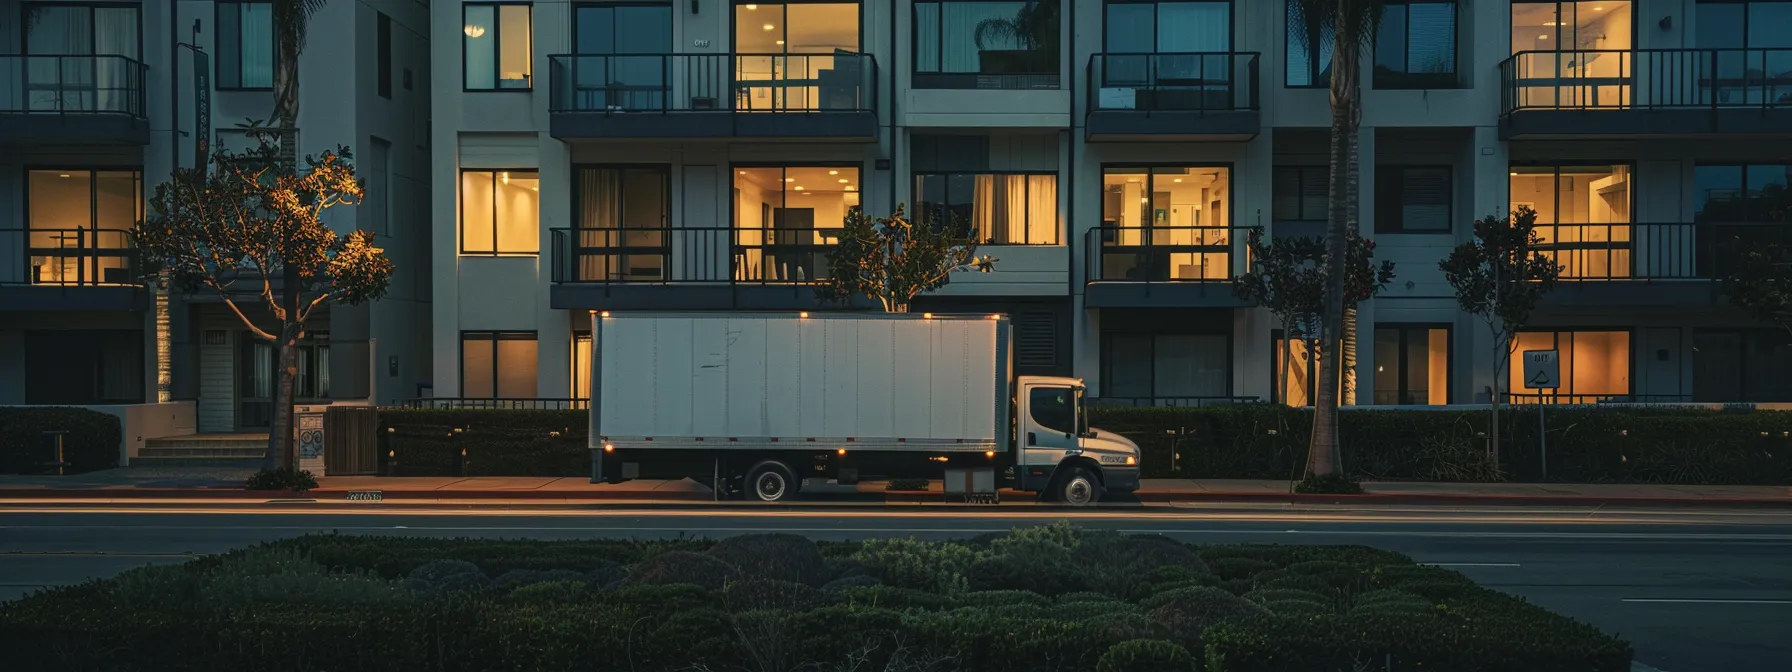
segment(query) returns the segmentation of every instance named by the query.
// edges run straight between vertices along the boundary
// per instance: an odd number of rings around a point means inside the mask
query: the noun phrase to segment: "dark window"
[[[1090,73],[1101,87],[1104,103],[1117,103],[1122,109],[1143,107],[1168,108],[1199,106],[1198,100],[1207,94],[1230,105],[1227,85],[1237,67],[1231,55],[1232,3],[1226,2],[1108,0],[1104,6],[1104,57],[1094,65],[1098,71]]]
[[[272,88],[274,52],[272,2],[216,2],[217,48],[216,85],[219,90],[266,90]]]
[[[464,24],[461,28],[463,44],[464,88],[469,91],[529,90],[532,85],[532,6],[528,4],[469,4],[463,5]]]
[[[914,7],[914,87],[919,88],[1059,89],[1062,32],[1060,0],[961,0],[950,2],[915,2]]]
[[[686,249],[717,250],[727,244],[726,231],[711,229],[686,229],[667,231],[670,208],[669,167],[639,168],[582,168],[577,170],[574,257],[576,280],[587,282],[667,281],[672,242],[667,237],[678,236],[678,247]]]
[[[948,226],[974,238],[980,244],[1003,245],[1058,245],[1058,209],[1057,178],[1055,174],[998,173],[992,174],[947,173],[943,174],[916,174],[915,179],[915,215],[920,223],[937,227]]]
[[[1376,327],[1374,338],[1374,403],[1378,405],[1443,405],[1449,403],[1450,331],[1448,327],[1381,325]]]
[[[1695,330],[1693,337],[1693,402],[1792,402],[1792,341],[1782,330],[1755,330]]]
[[[1272,219],[1278,221],[1326,221],[1329,190],[1329,169],[1324,166],[1278,166],[1273,169]]]
[[[1456,73],[1456,5],[1454,0],[1391,0],[1386,3],[1377,36],[1374,58],[1373,87],[1380,89],[1406,89],[1455,88],[1458,84]]]
[[[1329,86],[1329,72],[1332,65],[1333,51],[1333,37],[1332,30],[1316,21],[1310,22],[1304,17],[1299,0],[1286,0],[1286,43],[1285,78],[1287,87],[1296,88]]]
[[[1029,404],[1033,421],[1045,428],[1063,432],[1067,434],[1074,432],[1075,422],[1074,404],[1071,387],[1034,387],[1029,389]]]
[[[391,19],[383,13],[376,12],[377,52],[378,73],[377,78],[377,93],[382,97],[390,99],[392,94],[393,52]]]
[[[537,333],[532,332],[462,332],[461,343],[462,398],[534,398],[537,394]]]
[[[1766,223],[1792,221],[1792,190],[1787,189],[1792,175],[1792,164],[1751,165],[1701,165],[1695,167],[1695,221],[1718,223]]]
[[[1378,166],[1376,170],[1376,231],[1385,233],[1446,232],[1451,231],[1451,170],[1446,167],[1420,167]]]
[[[1196,405],[1202,400],[1230,396],[1230,343],[1227,335],[1214,333],[1161,333],[1110,332],[1102,335],[1101,358],[1103,397],[1137,405]]]
[[[23,375],[24,402],[33,405],[137,404],[145,401],[144,331],[140,330],[26,330],[22,331],[20,365]]]

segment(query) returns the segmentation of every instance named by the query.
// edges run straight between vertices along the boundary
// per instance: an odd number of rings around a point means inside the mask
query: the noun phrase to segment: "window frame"
[[[1448,164],[1399,164],[1395,165],[1376,165],[1375,170],[1375,187],[1376,200],[1374,229],[1377,234],[1447,235],[1454,231],[1455,174],[1454,167]],[[1406,173],[1410,170],[1443,170],[1446,183],[1446,212],[1442,228],[1409,228],[1404,213],[1407,180]],[[1394,175],[1398,175],[1397,189],[1392,190],[1400,196],[1395,208],[1388,208],[1383,202],[1384,185],[1383,180]]]
[[[532,330],[460,330],[459,335],[457,368],[459,372],[459,391],[461,399],[524,399],[536,397],[522,397],[514,398],[498,396],[500,361],[498,356],[496,342],[504,340],[533,341],[537,344],[537,365],[539,369],[540,344],[538,331]],[[466,346],[469,341],[492,341],[492,388],[490,396],[469,396],[466,389]]]
[[[1518,336],[1527,333],[1545,333],[1552,334],[1551,348],[1558,352],[1558,362],[1560,364],[1561,334],[1594,333],[1627,333],[1627,363],[1626,375],[1629,390],[1621,394],[1580,393],[1570,388],[1568,392],[1557,392],[1539,395],[1537,401],[1507,399],[1509,403],[1520,403],[1577,404],[1582,397],[1620,397],[1633,400],[1638,396],[1635,391],[1637,367],[1637,328],[1628,327],[1595,326],[1523,327],[1514,333],[1512,343],[1513,350],[1506,369],[1500,375],[1505,376],[1502,386],[1506,388],[1503,393],[1509,398],[1519,393],[1509,385],[1514,367],[1522,368],[1522,350],[1518,350]],[[1563,383],[1574,383],[1571,370],[1563,370]]]
[[[1404,23],[1406,30],[1400,39],[1403,57],[1408,70],[1397,71],[1389,74],[1417,80],[1416,82],[1396,83],[1391,80],[1385,81],[1376,61],[1380,50],[1380,41],[1384,34],[1377,31],[1376,40],[1369,50],[1369,65],[1371,69],[1371,88],[1379,90],[1419,90],[1463,88],[1461,73],[1461,12],[1463,8],[1458,0],[1391,0],[1385,4],[1384,12],[1397,5],[1402,6],[1407,18]],[[1450,31],[1452,56],[1450,73],[1413,73],[1409,71],[1411,65],[1410,54],[1412,30],[1410,10],[1403,8],[1419,4],[1444,4],[1452,6]]]
[[[1284,73],[1283,84],[1284,88],[1299,89],[1328,89],[1330,84],[1330,59],[1320,59],[1320,52],[1324,50],[1302,45],[1300,40],[1295,40],[1290,27],[1293,20],[1290,14],[1299,8],[1297,0],[1284,0],[1283,5],[1283,28],[1284,46],[1283,55]],[[1292,84],[1290,75],[1295,72],[1294,61],[1290,56],[1296,48],[1307,50],[1308,73],[1306,73],[1309,80],[1307,84]],[[1329,28],[1324,28],[1319,35],[1322,46],[1329,37],[1335,46],[1335,33]],[[1370,50],[1371,60],[1374,50]]]
[[[530,51],[529,55],[530,69],[526,80],[527,86],[516,88],[507,88],[500,86],[500,80],[495,69],[493,73],[493,86],[489,88],[470,86],[469,50],[467,42],[470,38],[463,33],[458,37],[461,43],[462,89],[463,93],[528,93],[534,91],[536,82],[535,51],[536,41],[533,34],[533,1],[524,1],[507,0],[491,2],[466,2],[462,4],[462,27],[467,26],[467,10],[474,7],[493,7],[492,47],[494,68],[498,68],[497,59],[502,50],[501,7],[508,6],[521,6],[527,8],[530,37]]]
[[[1781,163],[1743,161],[1694,162],[1694,209],[1692,222],[1696,224],[1736,224],[1769,225],[1782,223],[1765,215],[1757,216],[1752,205],[1751,189],[1749,185],[1750,170],[1786,170],[1792,167],[1792,159]],[[1697,174],[1699,168],[1734,169],[1738,171],[1738,195],[1742,212],[1741,218],[1706,218],[1701,216],[1705,206],[1712,202],[1705,194],[1698,192]],[[1788,182],[1787,188],[1792,191],[1792,181]],[[1738,1],[1723,4],[1744,4]]]
[[[849,168],[856,171],[856,191],[859,195],[860,205],[843,208],[842,227],[855,206],[862,214],[867,212],[866,177],[868,171],[865,162],[843,161],[783,161],[733,162],[728,165],[727,191],[729,202],[728,217],[723,226],[728,232],[728,242],[732,252],[743,248],[742,232],[759,231],[760,249],[779,247],[772,235],[777,229],[771,225],[771,213],[789,206],[792,190],[785,186],[780,189],[781,198],[777,207],[762,203],[761,226],[754,228],[741,227],[739,184],[741,170],[760,169],[778,169],[782,179],[787,177],[791,169],[808,169]],[[809,285],[820,283],[826,277],[820,275],[821,269],[817,269],[817,276],[803,280],[767,279],[763,270],[756,277],[750,272],[745,280],[734,280],[738,284]],[[738,270],[731,270],[731,277],[737,277]],[[817,226],[816,231],[834,228]],[[827,4],[828,0],[811,0]]]
[[[1015,171],[985,170],[968,171],[960,170],[949,171],[921,170],[911,172],[911,200],[914,204],[914,218],[917,223],[925,222],[920,197],[922,191],[920,181],[927,177],[940,177],[948,179],[953,176],[992,176],[1003,177],[1020,176],[1027,177],[1048,176],[1054,179],[1054,190],[1061,194],[1057,170]],[[1064,238],[1062,218],[1059,214],[1059,208],[1055,205],[1053,210],[1055,222],[1052,228],[1052,242],[1047,243],[1005,242],[990,243],[978,241],[978,246],[1009,246],[1042,247],[1062,246]],[[1030,206],[1024,214],[1023,230],[1031,231]],[[1031,179],[1022,181],[1025,185],[1026,200],[1030,203]],[[1061,204],[1062,195],[1057,201]]]
[[[810,55],[830,55],[834,52],[792,52],[788,43],[789,19],[789,6],[809,4],[832,4],[845,5],[849,4],[858,6],[857,47],[853,52],[869,58],[870,54],[866,49],[866,0],[770,0],[763,2],[756,0],[734,0],[726,3],[729,16],[727,40],[731,45],[739,33],[739,13],[736,8],[749,4],[759,4],[762,9],[767,6],[779,6],[782,26],[778,31],[786,38],[783,51],[769,54],[749,53],[744,54],[736,52],[728,54],[733,57],[763,55],[767,56]],[[678,22],[678,13],[675,6],[673,13],[674,24]],[[677,42],[674,38],[673,45],[677,48]]]
[[[1286,164],[1272,166],[1271,199],[1271,222],[1325,222],[1329,220],[1328,206],[1322,206],[1317,217],[1305,217],[1308,213],[1301,203],[1304,199],[1304,194],[1307,183],[1306,177],[1309,172],[1316,171],[1320,176],[1320,183],[1325,187],[1329,200],[1329,166],[1312,164]],[[1300,216],[1293,218],[1284,218],[1277,216],[1274,206],[1276,198],[1275,185],[1279,183],[1278,174],[1284,174],[1291,171],[1295,176],[1296,190],[1294,196]]]
[[[496,193],[500,173],[532,173],[540,180],[540,168],[460,168],[455,175],[457,202],[458,256],[508,257],[540,257],[541,204],[538,196],[535,217],[536,246],[533,252],[507,252],[500,249],[498,234],[500,227],[498,219],[499,205]],[[491,221],[492,231],[492,249],[483,251],[469,250],[468,246],[464,178],[467,173],[487,173],[491,175],[493,184]]]
[[[59,227],[38,227],[33,224],[31,204],[31,176],[35,173],[53,172],[66,173],[88,173],[89,186],[87,198],[89,203],[87,224],[78,228],[84,231],[131,231],[130,225],[122,229],[103,228],[99,226],[97,172],[129,172],[134,174],[137,198],[136,216],[138,220],[146,216],[150,207],[145,193],[144,168],[140,166],[108,166],[53,164],[28,164],[22,165],[20,203],[22,207],[21,226],[26,232],[58,230]]]
[[[1445,336],[1444,405],[1454,403],[1453,387],[1455,379],[1454,325],[1442,322],[1392,322],[1374,324],[1370,333],[1371,352],[1377,367],[1385,366],[1379,357],[1379,352],[1373,349],[1375,341],[1375,332],[1385,329],[1398,331],[1396,379],[1399,385],[1395,392],[1398,400],[1405,400],[1412,392],[1409,388],[1406,374],[1409,362],[1409,336],[1415,333],[1424,333],[1428,338],[1428,332],[1441,329]],[[1372,375],[1369,382],[1370,400],[1381,406],[1375,399],[1377,392]],[[1398,403],[1393,405],[1432,405],[1427,402],[1415,404]]]
[[[1140,399],[1140,397],[1124,397],[1111,395],[1113,380],[1113,337],[1137,336],[1147,338],[1150,346],[1150,363],[1146,386],[1151,395],[1143,398],[1151,401],[1154,407],[1159,399],[1191,399],[1198,400],[1207,398],[1218,399],[1233,399],[1239,396],[1233,393],[1235,386],[1237,369],[1235,339],[1229,331],[1180,328],[1126,328],[1122,329],[1103,329],[1098,334],[1098,369],[1101,375],[1100,399]],[[1224,339],[1226,354],[1224,359],[1226,363],[1224,388],[1227,394],[1211,397],[1157,397],[1157,339],[1161,336],[1216,336]]]
[[[1016,0],[916,0],[910,3],[910,88],[925,90],[976,90],[984,88],[977,85],[975,79],[986,74],[979,72],[956,72],[941,70],[923,70],[919,61],[921,55],[920,40],[923,33],[919,15],[920,5],[1015,3]],[[1048,89],[1018,88],[1003,87],[995,90],[1061,90],[1065,67],[1063,56],[1066,30],[1061,17],[1058,39],[1058,54],[1053,72],[1019,73],[988,73],[993,76],[1011,75],[1025,77],[1053,76],[1058,78],[1057,84]],[[938,51],[939,61],[944,62],[945,39],[939,39]],[[943,20],[940,26],[936,26],[936,32],[943,32]],[[1018,0],[1023,5],[1033,0]]]
[[[273,78],[270,72],[269,86],[263,87],[242,86],[243,50],[241,9],[237,9],[237,20],[235,25],[238,59],[232,64],[226,64],[221,53],[222,49],[218,45],[222,38],[225,24],[221,17],[224,5],[270,5],[270,24],[272,23],[272,8],[273,0],[217,0],[213,5],[214,31],[217,35],[213,41],[214,51],[219,52],[213,66],[215,73],[213,79],[214,88],[220,91],[260,92],[273,90]],[[225,86],[222,74],[227,65],[234,66],[236,73],[236,86]],[[268,47],[271,69],[277,69],[278,54],[276,40],[270,39]],[[271,25],[269,37],[273,36]]]

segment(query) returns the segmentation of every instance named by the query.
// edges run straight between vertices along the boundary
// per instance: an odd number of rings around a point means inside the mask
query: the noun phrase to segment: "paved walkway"
[[[1639,484],[1465,483],[1365,482],[1366,495],[1293,495],[1288,482],[1276,480],[1232,480],[1145,479],[1137,497],[1144,502],[1260,502],[1464,504],[1513,505],[1647,505],[1792,506],[1792,486],[1695,486]],[[342,498],[355,491],[380,491],[384,499],[531,499],[649,501],[712,501],[710,489],[691,481],[631,481],[619,484],[591,484],[584,478],[511,477],[351,477],[324,477],[309,497]],[[252,470],[225,468],[171,468],[141,467],[115,469],[70,476],[0,476],[0,499],[40,498],[267,497],[269,493],[243,491],[240,486]],[[886,492],[884,482],[867,482],[852,486],[825,485],[805,491],[895,501],[931,499],[939,495],[919,492]],[[940,483],[932,482],[931,493],[939,493]],[[1005,499],[1021,499],[1028,495],[1015,493]]]

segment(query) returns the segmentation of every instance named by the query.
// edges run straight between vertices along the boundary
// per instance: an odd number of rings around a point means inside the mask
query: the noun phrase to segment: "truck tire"
[[[798,483],[788,468],[779,462],[767,461],[756,465],[750,472],[747,480],[745,496],[752,501],[770,502],[787,501],[794,497],[798,489]]]
[[[1103,493],[1100,480],[1085,467],[1072,466],[1058,482],[1051,493],[1058,502],[1071,506],[1078,507],[1090,506],[1101,500]]]

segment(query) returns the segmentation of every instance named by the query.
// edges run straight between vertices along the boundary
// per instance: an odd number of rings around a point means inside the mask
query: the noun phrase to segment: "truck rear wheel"
[[[747,496],[753,500],[767,502],[787,501],[794,496],[798,488],[797,482],[787,467],[777,462],[765,462],[755,466],[749,474],[747,484]]]
[[[1102,488],[1099,479],[1084,467],[1076,466],[1070,468],[1057,484],[1052,493],[1059,502],[1076,507],[1090,506],[1102,498]]]

